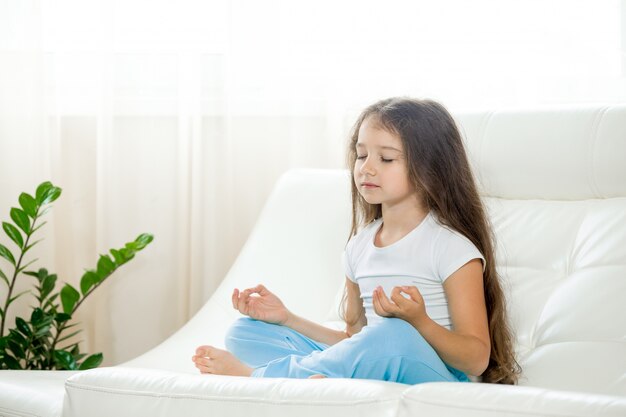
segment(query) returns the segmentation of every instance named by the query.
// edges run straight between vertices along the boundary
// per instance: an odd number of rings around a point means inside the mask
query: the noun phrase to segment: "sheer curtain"
[[[350,125],[362,107],[379,98],[396,95],[436,98],[453,110],[625,100],[623,1],[390,1],[307,2],[234,0],[206,1],[0,0],[0,219],[5,221],[20,192],[33,192],[37,184],[49,179],[64,191],[47,217],[48,223],[39,233],[43,239],[31,256],[40,259],[33,267],[45,267],[76,286],[84,269],[94,268],[99,254],[120,246],[143,232],[154,233],[155,241],[117,272],[78,310],[84,352],[104,352],[106,365],[123,362],[159,343],[184,323],[207,300],[227,272],[250,231],[276,179],[287,169],[298,167],[343,168],[344,147]],[[25,295],[13,306],[8,318],[29,314],[30,295]],[[31,289],[31,277],[21,276],[16,291]],[[7,236],[1,235],[0,243],[15,250]],[[0,268],[7,272],[10,266],[0,258]]]

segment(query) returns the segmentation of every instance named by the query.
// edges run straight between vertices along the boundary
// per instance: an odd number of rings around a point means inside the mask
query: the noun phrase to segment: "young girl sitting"
[[[237,320],[230,328],[225,341],[228,351],[209,346],[199,346],[192,360],[202,373],[259,377],[322,378],[364,378],[411,384],[434,381],[469,381],[468,375],[481,376],[484,382],[515,384],[520,370],[513,353],[511,336],[507,322],[504,297],[496,273],[493,235],[471,171],[461,137],[453,119],[444,107],[433,101],[402,98],[392,98],[377,102],[364,110],[355,124],[348,149],[348,162],[352,172],[352,230],[343,255],[346,278],[341,315],[346,323],[346,331],[334,330],[309,321],[290,312],[277,297],[262,285],[239,292],[236,288],[232,296],[233,307],[248,317]]]

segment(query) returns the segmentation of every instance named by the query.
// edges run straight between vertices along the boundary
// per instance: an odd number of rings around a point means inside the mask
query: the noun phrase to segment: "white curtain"
[[[76,317],[82,326],[83,352],[104,352],[106,365],[123,362],[158,344],[183,324],[209,298],[238,254],[277,178],[287,169],[298,167],[344,168],[344,147],[351,124],[361,108],[375,100],[394,95],[437,98],[452,110],[626,100],[623,1],[390,1],[323,1],[309,2],[234,0],[230,1],[62,0],[52,1],[0,0],[0,219],[5,222],[21,191],[33,192],[38,183],[49,180],[64,189],[39,236],[44,239],[30,256],[40,258],[33,268],[44,267],[59,274],[61,280],[77,285],[84,269],[95,268],[98,254],[119,247],[143,232],[153,233],[156,239],[129,264],[119,270],[81,306]],[[8,318],[29,315],[29,294],[14,304]],[[30,290],[33,279],[21,276],[16,291]],[[14,249],[8,237],[1,235],[0,243]],[[10,265],[0,258],[0,268],[8,273]]]

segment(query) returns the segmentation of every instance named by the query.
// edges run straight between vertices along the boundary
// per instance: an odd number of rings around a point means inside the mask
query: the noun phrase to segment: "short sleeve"
[[[351,263],[350,263],[348,255],[348,251],[347,249],[343,251],[342,258],[342,262],[345,274],[351,281],[356,283]]]
[[[433,262],[436,268],[437,274],[443,282],[451,275],[468,262],[473,259],[481,259],[483,267],[483,274],[486,268],[486,263],[484,257],[474,244],[464,236],[447,229],[441,231],[433,252]]]

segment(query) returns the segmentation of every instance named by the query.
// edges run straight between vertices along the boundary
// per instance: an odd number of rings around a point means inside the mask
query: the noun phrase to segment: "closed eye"
[[[393,161],[393,159],[386,159],[382,157],[381,156],[381,161],[385,163],[388,163]],[[362,160],[366,158],[368,156],[357,156],[356,160]]]

